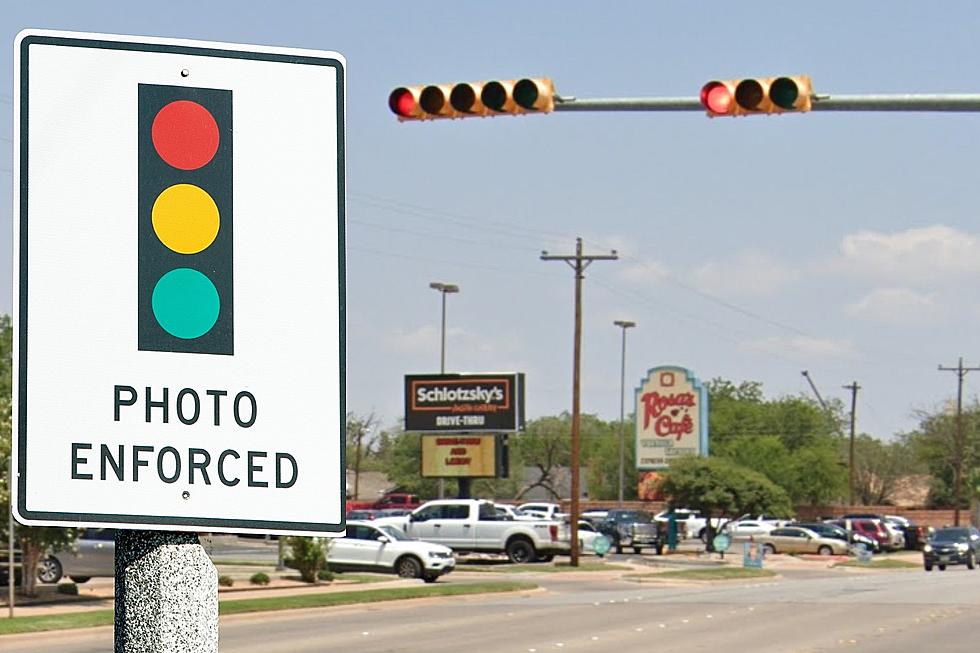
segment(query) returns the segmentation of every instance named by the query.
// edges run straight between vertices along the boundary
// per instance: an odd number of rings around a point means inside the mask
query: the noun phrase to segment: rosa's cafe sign
[[[635,420],[636,444],[636,464],[638,470],[654,470],[667,469],[673,459],[686,455],[708,455],[708,391],[689,369],[675,366],[663,366],[651,369],[636,393]]]

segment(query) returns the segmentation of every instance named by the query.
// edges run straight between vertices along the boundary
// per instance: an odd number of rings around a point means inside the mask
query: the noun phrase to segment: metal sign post
[[[31,30],[20,33],[15,43],[15,247],[14,367],[16,371],[13,507],[17,520],[28,525],[116,527],[116,651],[217,650],[217,574],[195,533],[210,532],[342,535],[344,531],[345,316],[344,153],[344,60],[332,52],[166,39]]]

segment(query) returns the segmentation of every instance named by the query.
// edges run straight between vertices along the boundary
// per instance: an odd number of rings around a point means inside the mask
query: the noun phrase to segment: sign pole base
[[[115,564],[115,653],[141,653],[155,651],[192,651],[204,653],[218,653],[218,572],[194,533],[155,531],[120,530],[116,533]]]

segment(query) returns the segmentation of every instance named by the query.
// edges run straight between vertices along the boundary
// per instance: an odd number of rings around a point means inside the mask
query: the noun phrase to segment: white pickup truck
[[[492,502],[479,500],[457,499],[429,501],[408,515],[378,519],[371,523],[395,525],[410,537],[447,546],[458,552],[488,552],[505,553],[512,562],[521,563],[551,560],[555,554],[567,554],[570,549],[568,529],[562,522],[541,520],[531,521],[515,521],[499,516]]]

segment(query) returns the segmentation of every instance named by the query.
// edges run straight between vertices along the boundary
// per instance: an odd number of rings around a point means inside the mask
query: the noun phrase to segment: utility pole
[[[574,255],[551,255],[546,251],[542,251],[540,258],[545,261],[564,261],[575,271],[574,328],[573,374],[572,428],[571,439],[571,465],[570,552],[570,566],[577,567],[579,562],[578,533],[579,503],[580,499],[579,476],[580,436],[580,373],[582,316],[581,311],[582,281],[584,277],[584,270],[595,260],[617,260],[618,256],[615,250],[606,255],[584,255],[582,251],[582,240],[579,236],[576,240],[576,251]]]
[[[615,320],[614,325],[622,329],[621,375],[620,412],[619,464],[618,493],[618,501],[621,508],[624,500],[625,456],[625,416],[624,412],[625,392],[625,370],[626,348],[626,330],[636,326],[636,322],[623,320]]]
[[[853,507],[854,503],[855,477],[855,439],[856,411],[857,391],[861,388],[855,380],[852,384],[843,386],[843,388],[851,390],[852,396],[851,401],[850,424],[849,451],[848,463],[849,471],[849,484],[848,505]]]
[[[969,371],[980,371],[980,367],[964,367],[961,356],[956,367],[946,367],[942,365],[937,366],[939,371],[949,371],[956,372],[958,381],[957,388],[957,399],[956,430],[954,444],[954,525],[960,526],[960,509],[962,497],[962,473],[964,449],[964,437],[962,415],[962,395],[964,378]]]

